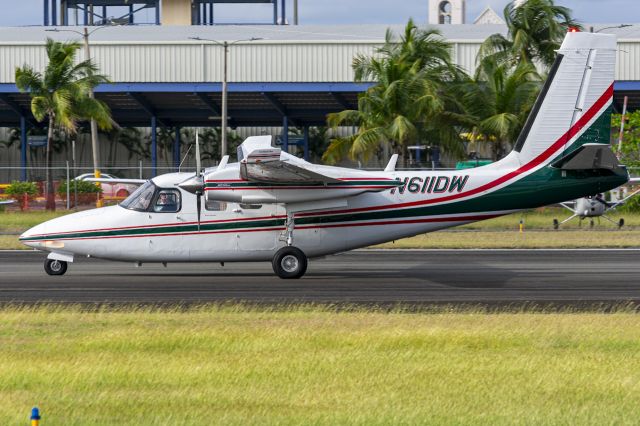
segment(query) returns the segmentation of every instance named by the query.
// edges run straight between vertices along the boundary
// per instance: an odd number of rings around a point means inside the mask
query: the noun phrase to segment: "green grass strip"
[[[611,314],[499,314],[467,313],[337,312],[309,307],[294,309],[250,309],[239,307],[204,307],[188,310],[129,309],[88,312],[78,308],[45,307],[0,309],[0,424],[27,424],[30,407],[39,405],[45,425],[240,424],[634,424],[640,416],[640,316],[624,311]]]

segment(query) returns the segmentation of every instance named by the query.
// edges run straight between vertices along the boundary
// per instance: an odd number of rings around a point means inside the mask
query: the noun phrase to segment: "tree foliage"
[[[397,151],[405,149],[408,144],[431,140],[440,142],[450,152],[460,154],[462,150],[461,140],[452,125],[459,110],[458,104],[448,89],[452,83],[463,79],[463,72],[452,64],[449,45],[436,30],[420,30],[410,19],[400,40],[395,40],[393,32],[387,31],[384,45],[372,57],[357,55],[352,63],[356,81],[376,81],[375,85],[359,96],[358,110],[348,110],[328,115],[328,125],[333,128],[341,126],[358,126],[358,132],[351,136],[333,139],[323,157],[326,162],[335,163],[346,156],[366,160],[385,146]]]
[[[479,56],[481,60],[489,56],[496,55],[498,60],[506,61],[515,65],[524,62],[533,64],[538,61],[548,67],[555,61],[556,52],[569,28],[582,28],[580,24],[572,18],[570,9],[555,4],[555,0],[526,0],[521,2],[512,1],[504,8],[504,16],[508,29],[507,37],[498,33],[487,38],[481,47]]]
[[[625,119],[625,126],[623,134],[619,157],[622,163],[631,168],[640,168],[640,109],[632,112],[627,112]],[[621,123],[622,114],[612,114],[612,127],[614,150],[616,150],[618,145],[619,130]]]
[[[479,65],[473,79],[456,87],[467,114],[467,123],[471,124],[470,129],[472,143],[480,140],[492,143],[493,160],[497,160],[509,143],[516,140],[524,124],[534,102],[541,84],[541,80],[534,66],[527,62],[521,62],[515,67],[505,62],[498,62],[495,57],[486,57]]]
[[[74,42],[61,43],[48,38],[45,46],[48,62],[43,72],[36,71],[29,64],[16,68],[15,73],[16,85],[21,92],[29,92],[31,99],[31,111],[38,122],[48,120],[48,131],[46,157],[47,170],[46,174],[47,188],[47,209],[54,210],[55,204],[51,171],[51,153],[54,130],[61,129],[70,134],[76,134],[79,122],[84,120],[95,119],[98,125],[104,130],[113,127],[110,112],[106,104],[93,98],[91,94],[94,87],[101,83],[108,81],[106,77],[98,73],[97,68],[90,59],[76,63],[75,58],[80,45]]]

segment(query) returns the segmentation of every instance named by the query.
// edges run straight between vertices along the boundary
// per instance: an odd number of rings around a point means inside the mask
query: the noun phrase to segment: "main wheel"
[[[302,277],[306,271],[308,263],[306,255],[299,249],[291,246],[280,248],[273,258],[272,263],[274,272],[282,279],[296,279]]]
[[[618,223],[618,227],[621,228],[623,227],[625,223],[624,218],[620,218]]]
[[[558,219],[554,218],[553,221],[553,228],[554,230],[558,230],[559,228],[559,223]]]
[[[45,271],[49,275],[62,275],[66,273],[67,267],[67,262],[58,260],[50,259],[46,259],[44,266]]]

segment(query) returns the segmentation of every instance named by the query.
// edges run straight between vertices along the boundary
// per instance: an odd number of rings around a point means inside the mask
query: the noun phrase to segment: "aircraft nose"
[[[41,246],[40,240],[40,236],[46,235],[46,222],[35,226],[29,229],[23,233],[19,236],[19,240],[28,247],[37,248]]]

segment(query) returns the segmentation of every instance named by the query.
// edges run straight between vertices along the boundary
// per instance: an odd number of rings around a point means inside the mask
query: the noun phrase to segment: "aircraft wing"
[[[147,182],[147,179],[123,179],[119,178],[115,179],[107,178],[86,178],[85,181],[100,183],[117,183],[130,184],[141,185]]]
[[[274,184],[303,183],[307,185],[315,185],[341,183],[338,179],[313,171],[309,163],[295,159],[288,155],[282,153],[281,148],[270,147],[270,139],[256,137],[242,144],[240,148],[241,152],[240,175],[242,179],[252,182],[269,183]]]
[[[346,203],[345,199],[367,192],[380,192],[398,187],[403,183],[394,177],[384,173],[315,165],[282,151],[278,148],[270,145],[271,136],[248,137],[238,148],[239,176],[232,180],[225,169],[212,171],[205,177],[205,192],[207,200],[234,202],[249,204],[278,203],[293,206],[297,209],[325,208]]]
[[[3,200],[5,201],[0,201],[0,205],[4,205],[11,204],[15,202],[14,200]]]
[[[249,159],[245,162],[241,163],[240,172],[241,177],[248,181],[277,184],[298,183],[303,183],[309,185],[320,185],[325,184],[340,183],[340,180],[313,171],[299,164],[295,164],[286,160],[277,160],[253,162]]]

